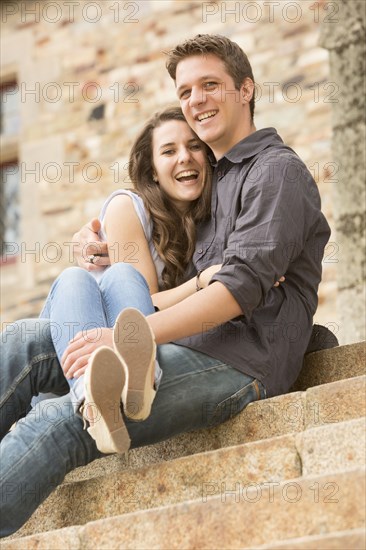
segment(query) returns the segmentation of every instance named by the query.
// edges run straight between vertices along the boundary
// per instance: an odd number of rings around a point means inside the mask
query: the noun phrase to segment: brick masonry
[[[205,2],[180,0],[91,2],[85,0],[72,2],[2,2],[1,75],[3,81],[16,74],[21,92],[21,128],[18,141],[18,152],[22,179],[20,191],[21,253],[17,263],[2,267],[3,322],[38,313],[51,281],[70,263],[70,249],[67,244],[75,231],[86,221],[97,214],[104,198],[117,187],[128,187],[127,164],[129,149],[138,130],[152,112],[176,100],[174,86],[165,69],[165,51],[195,33],[219,33],[230,37],[246,51],[252,64],[257,83],[256,128],[275,126],[286,143],[297,151],[314,175],[320,189],[324,213],[333,225],[332,187],[337,177],[337,161],[331,154],[331,119],[332,103],[342,101],[342,90],[329,77],[328,51],[318,46],[320,25],[336,25],[340,14],[333,13],[333,2],[327,11],[321,3],[306,0],[291,2]],[[334,233],[326,250],[317,321],[328,324],[341,335],[335,304],[337,264],[341,258]]]

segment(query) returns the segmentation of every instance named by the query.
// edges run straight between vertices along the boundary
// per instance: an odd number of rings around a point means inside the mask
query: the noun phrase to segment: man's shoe
[[[313,352],[331,348],[339,346],[338,340],[336,336],[326,327],[319,325],[315,324],[313,327],[311,336],[306,350],[305,355]]]
[[[154,387],[155,366],[156,352],[156,345],[154,335],[144,315],[138,310],[134,308],[127,308],[121,312],[116,321],[114,329],[114,347],[116,352],[124,361],[128,369],[128,382],[127,391],[122,392],[122,399],[125,415],[132,420],[139,421],[145,420],[149,415],[151,411],[151,407],[156,394]]]
[[[127,384],[128,376],[127,368],[113,350],[103,345],[92,354],[84,376],[85,400],[81,410],[84,420],[88,421],[90,425],[88,432],[95,441],[99,450],[104,453],[118,453],[123,454],[127,452],[130,446],[130,438],[124,422],[121,410],[121,393]]]

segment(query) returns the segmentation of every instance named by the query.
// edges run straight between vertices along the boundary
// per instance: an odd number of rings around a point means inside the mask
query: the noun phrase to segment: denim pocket
[[[258,379],[253,379],[252,381],[221,402],[217,405],[211,421],[210,426],[217,425],[235,416],[245,408],[249,403],[266,398],[266,391],[262,383]]]

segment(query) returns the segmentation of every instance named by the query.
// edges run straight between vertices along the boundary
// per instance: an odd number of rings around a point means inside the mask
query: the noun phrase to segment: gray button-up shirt
[[[244,315],[213,329],[209,319],[203,325],[202,333],[176,342],[214,357],[263,382],[269,397],[286,392],[296,379],[302,366],[303,358],[312,330],[312,319],[317,307],[317,291],[321,276],[321,264],[325,247],[330,235],[328,223],[322,213],[318,189],[309,171],[293,150],[286,146],[273,128],[267,128],[255,132],[237,144],[214,166],[211,219],[200,226],[193,262],[197,270],[221,263],[223,267],[211,280],[221,282],[232,294],[241,307]],[[287,280],[278,289],[272,286],[284,274]]]

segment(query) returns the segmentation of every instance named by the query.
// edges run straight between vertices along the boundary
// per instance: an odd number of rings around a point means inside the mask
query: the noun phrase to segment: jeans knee
[[[136,281],[145,285],[147,289],[149,288],[147,283],[145,279],[141,273],[131,265],[123,262],[119,262],[112,265],[105,272],[100,283],[101,288],[105,289],[112,284],[115,283]]]
[[[79,267],[74,266],[65,269],[56,279],[55,284],[59,284],[61,283],[69,285],[70,284],[78,284],[83,283],[91,278],[93,278],[91,274],[85,270]]]

